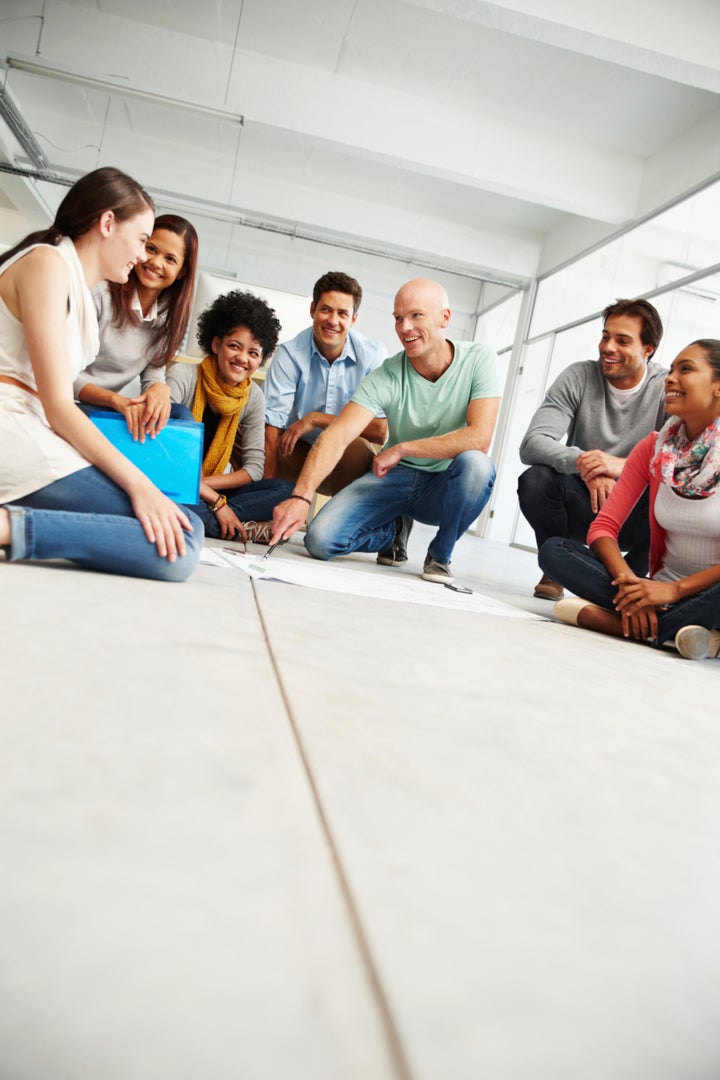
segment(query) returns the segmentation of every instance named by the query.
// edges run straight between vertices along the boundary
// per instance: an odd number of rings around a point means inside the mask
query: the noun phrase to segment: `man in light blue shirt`
[[[346,407],[315,444],[289,498],[275,507],[271,543],[289,538],[304,521],[314,494],[345,448],[382,408],[389,423],[389,445],[374,458],[372,470],[343,490],[320,510],[308,527],[304,545],[314,558],[327,559],[357,551],[378,553],[377,562],[395,567],[407,561],[406,539],[412,519],[438,526],[423,563],[422,577],[427,581],[452,585],[451,557],[455,544],[482,511],[492,491],[496,470],[487,454],[498,414],[500,389],[496,355],[488,345],[476,342],[453,342],[444,335],[452,319],[447,294],[440,282],[418,278],[403,285],[395,298],[394,322],[403,349],[366,378]]]
[[[272,361],[264,384],[265,400],[265,477],[296,480],[316,439],[348,402],[364,377],[379,366],[387,355],[384,344],[367,338],[351,329],[357,319],[362,293],[359,282],[343,272],[327,272],[315,283],[310,311],[313,324],[289,342],[281,344]],[[333,495],[372,467],[374,452],[371,443],[383,444],[387,437],[387,425],[383,416],[374,418],[348,446],[335,467],[318,490],[325,495]]]

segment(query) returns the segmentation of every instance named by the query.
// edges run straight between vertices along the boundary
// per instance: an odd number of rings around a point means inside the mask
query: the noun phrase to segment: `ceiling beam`
[[[720,39],[720,4],[699,0],[636,0],[605,0],[599,5],[596,0],[543,0],[542,5],[531,0],[403,0],[409,5],[559,48],[699,89],[720,93],[720,68],[717,61],[717,46]]]

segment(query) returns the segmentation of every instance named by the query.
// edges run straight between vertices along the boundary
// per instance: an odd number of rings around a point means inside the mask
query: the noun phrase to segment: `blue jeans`
[[[538,551],[550,537],[572,538],[584,543],[590,526],[595,516],[592,510],[589,490],[578,474],[561,474],[547,465],[533,465],[520,476],[518,482],[518,494],[521,512],[534,530]],[[641,577],[647,575],[650,538],[649,521],[649,498],[646,490],[638,501],[623,526],[618,539],[621,550],[627,553],[625,558],[634,573]]]
[[[441,472],[431,472],[399,464],[380,480],[371,471],[356,480],[333,497],[309,524],[304,544],[313,558],[326,559],[356,551],[376,552],[390,549],[398,529],[398,520],[403,514],[439,528],[428,549],[428,554],[439,563],[449,564],[456,542],[479,515],[486,504],[493,488],[495,471],[492,461],[481,451],[466,451],[451,460],[447,469]]]
[[[29,559],[68,559],[86,568],[112,573],[169,581],[184,581],[196,567],[203,544],[204,532],[202,523],[191,510],[186,511],[193,527],[192,533],[184,532],[187,552],[172,563],[159,555],[155,544],[149,542],[133,511],[131,502],[125,491],[94,466],[89,466],[9,504],[12,531],[10,561]]]
[[[539,561],[542,571],[578,596],[610,611],[615,611],[613,603],[617,590],[611,583],[612,577],[603,564],[590,549],[576,541],[557,537],[546,541],[539,553]],[[658,636],[654,644],[660,645],[667,640],[672,640],[679,629],[689,625],[699,625],[709,629],[720,627],[720,584],[711,587],[703,592],[687,598],[658,611]]]
[[[237,489],[224,491],[228,500],[228,504],[241,521],[271,521],[275,506],[291,494],[294,486],[293,482],[273,479],[254,482]],[[219,539],[221,535],[220,528],[214,515],[205,503],[202,502],[189,508],[203,521],[206,536]]]

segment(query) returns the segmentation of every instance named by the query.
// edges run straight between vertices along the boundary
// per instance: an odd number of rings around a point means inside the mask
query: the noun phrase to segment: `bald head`
[[[444,331],[450,321],[451,315],[447,294],[442,285],[430,279],[418,278],[404,284],[395,296],[394,319],[396,332],[410,361],[417,370],[446,366],[453,354],[445,340]]]
[[[428,278],[416,278],[403,285],[396,295],[395,302],[396,309],[399,303],[406,305],[421,305],[427,309],[434,308],[440,310],[449,309],[449,299],[446,291],[440,283]]]

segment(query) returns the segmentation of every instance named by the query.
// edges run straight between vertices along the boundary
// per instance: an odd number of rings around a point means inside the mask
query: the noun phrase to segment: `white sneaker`
[[[690,625],[682,628],[675,634],[675,647],[681,656],[690,660],[698,660],[706,658],[717,657],[720,652],[720,630],[710,630],[698,625]]]

